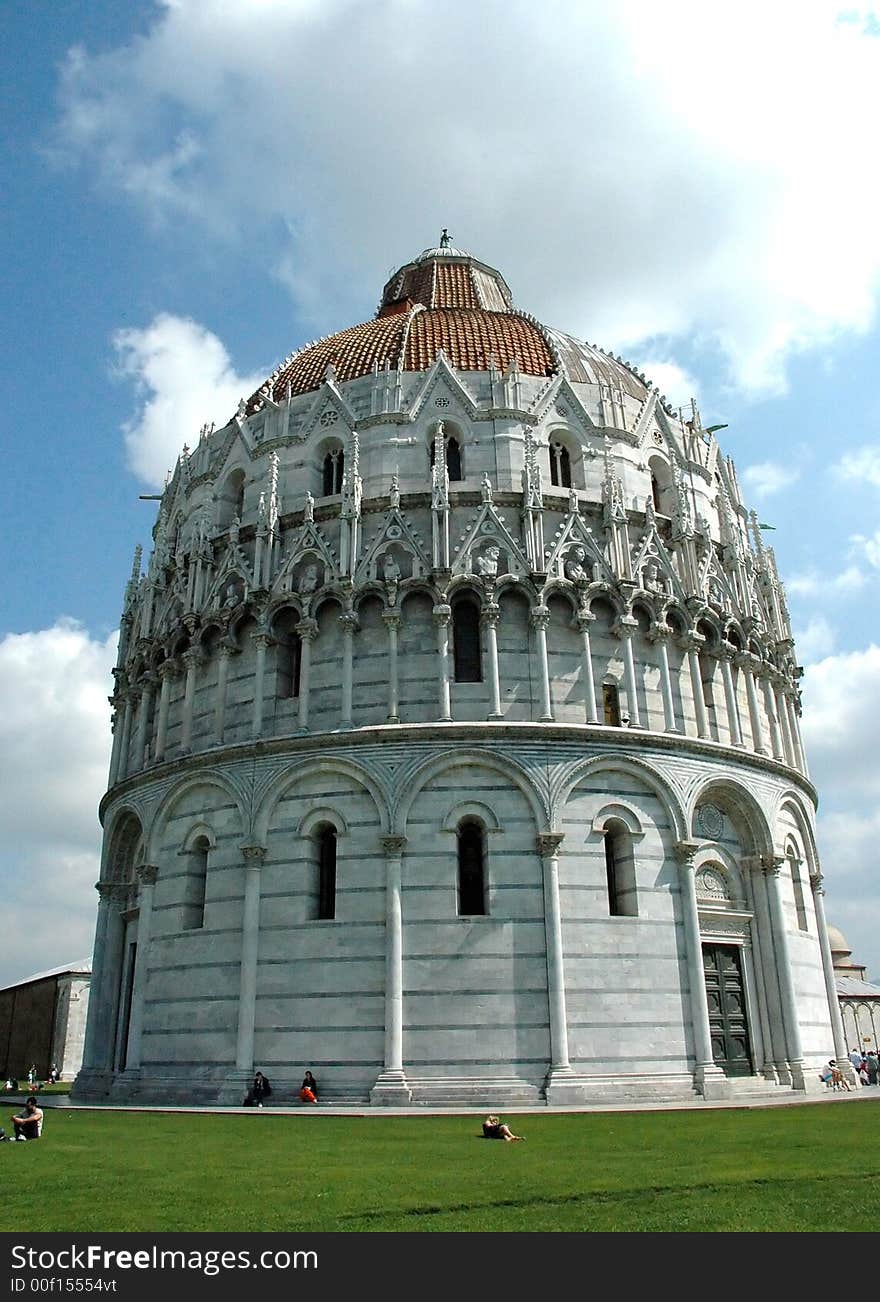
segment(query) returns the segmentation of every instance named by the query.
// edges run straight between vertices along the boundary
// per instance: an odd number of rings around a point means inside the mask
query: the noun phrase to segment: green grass
[[[840,1101],[782,1108],[643,1113],[535,1114],[507,1118],[527,1142],[510,1145],[481,1140],[477,1116],[338,1117],[316,1114],[158,1114],[48,1110],[41,1142],[0,1145],[3,1188],[16,1191],[3,1199],[0,1230],[7,1231],[324,1231],[874,1231],[880,1224],[880,1195],[876,1179],[860,1178],[853,1194],[853,1171],[871,1172],[880,1112],[880,1099],[848,1105]]]

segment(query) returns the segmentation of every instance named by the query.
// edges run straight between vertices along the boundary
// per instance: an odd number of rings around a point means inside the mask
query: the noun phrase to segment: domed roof
[[[830,948],[833,953],[847,955],[851,953],[851,948],[848,943],[841,930],[832,924],[827,924],[827,930]]]
[[[514,308],[510,289],[501,274],[469,253],[453,247],[444,231],[440,244],[400,267],[386,283],[375,318],[310,344],[293,354],[248,401],[248,413],[258,409],[266,392],[276,401],[318,389],[328,374],[341,383],[385,369],[418,372],[431,367],[441,350],[452,367],[459,371],[487,371],[493,366],[503,373],[514,362],[525,376],[546,377],[562,372],[573,382],[611,386],[643,402],[649,384],[618,358],[543,325],[532,316]]]

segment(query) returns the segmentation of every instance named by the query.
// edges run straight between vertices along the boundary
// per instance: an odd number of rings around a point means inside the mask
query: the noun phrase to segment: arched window
[[[337,837],[336,829],[331,826],[326,826],[317,833],[317,887],[318,903],[317,918],[323,920],[335,919],[336,894]]]
[[[563,444],[557,441],[550,441],[550,476],[552,485],[567,488],[572,487],[571,470],[571,463],[569,451]]]
[[[344,471],[344,450],[340,447],[329,450],[324,457],[322,465],[322,496],[329,496],[341,494]]]
[[[615,819],[606,824],[603,836],[609,911],[610,916],[638,916],[638,909],[633,842],[630,832],[623,822]]]
[[[199,837],[190,849],[184,896],[183,930],[201,929],[204,925],[207,869],[210,844],[206,837]]]
[[[613,684],[603,684],[602,689],[604,723],[609,726],[620,727],[621,719],[619,699],[619,688]]]
[[[220,493],[218,515],[218,528],[223,529],[228,529],[236,517],[241,522],[244,514],[245,482],[246,477],[244,470],[238,469],[231,472],[227,478]]]
[[[299,618],[296,611],[286,608],[278,616],[273,624],[273,633],[276,644],[276,695],[279,700],[299,697],[302,654],[302,641],[295,627]]]
[[[458,441],[454,436],[450,435],[445,438],[445,445],[447,472],[450,483],[463,480],[461,449]],[[430,445],[430,465],[433,470],[436,458],[435,442],[432,438]]]
[[[808,923],[803,884],[800,868],[800,861],[793,847],[789,847],[787,856],[792,883],[798,927],[801,931],[808,931]]]
[[[456,682],[482,682],[481,646],[480,641],[480,611],[477,602],[468,598],[461,598],[453,604],[452,614],[454,662],[454,676]]]
[[[458,912],[460,916],[482,916],[487,914],[484,837],[482,827],[474,821],[465,821],[459,826],[457,836],[458,880]]]
[[[651,478],[651,490],[653,506],[658,514],[669,516],[674,515],[675,499],[675,485],[670,464],[661,456],[652,456],[649,461],[649,470]]]

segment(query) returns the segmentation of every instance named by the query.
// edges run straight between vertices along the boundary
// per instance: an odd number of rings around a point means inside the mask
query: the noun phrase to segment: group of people
[[[263,1107],[264,1102],[272,1093],[272,1087],[267,1077],[261,1072],[257,1070],[252,1084],[243,1101],[243,1106]],[[303,1103],[318,1104],[318,1089],[317,1082],[311,1071],[307,1069],[298,1096]]]
[[[876,1050],[871,1049],[864,1053],[855,1046],[849,1056],[858,1080],[863,1085],[878,1086],[878,1072],[880,1072],[880,1063]]]

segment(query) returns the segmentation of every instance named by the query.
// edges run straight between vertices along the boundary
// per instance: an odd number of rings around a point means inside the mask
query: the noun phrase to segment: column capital
[[[574,617],[574,621],[575,625],[580,632],[588,631],[591,624],[595,622],[596,616],[588,609],[584,607],[579,607]]]
[[[318,631],[317,621],[311,618],[304,618],[294,626],[294,630],[301,640],[311,642],[316,638]]]
[[[394,608],[392,609],[384,609],[382,612],[382,618],[386,625],[390,629],[397,629],[401,626],[402,618],[400,609]]]
[[[126,889],[121,883],[115,882],[99,881],[95,883],[95,888],[99,895],[99,899],[100,903],[108,903],[122,895]]]
[[[159,870],[157,866],[144,863],[136,867],[135,870],[139,883],[143,886],[151,886],[155,884],[158,877]]]
[[[174,680],[180,675],[180,667],[178,662],[172,658],[168,658],[161,663],[158,668],[158,674],[162,680]]]
[[[493,601],[486,604],[483,608],[481,614],[481,623],[486,627],[497,627],[500,616],[500,606]]]
[[[773,854],[767,855],[760,855],[761,866],[765,875],[777,877],[781,874],[781,866],[785,861],[783,856]]]
[[[434,623],[439,627],[447,625],[451,617],[452,611],[451,606],[444,601],[435,605],[432,612]]]
[[[542,603],[536,606],[531,608],[529,617],[531,627],[536,630],[546,630],[548,626],[550,618],[550,612],[547,606]]]
[[[681,867],[687,870],[693,870],[695,856],[700,847],[700,842],[693,840],[686,839],[676,842],[674,848],[675,854]]]
[[[551,858],[557,855],[564,840],[564,833],[543,833],[536,836],[536,845],[537,851],[542,858]]]
[[[698,652],[704,647],[706,640],[704,636],[695,632],[689,632],[680,635],[677,640],[681,649],[687,652]]]
[[[200,647],[191,647],[182,653],[182,659],[188,671],[199,667],[205,661]]]
[[[654,643],[664,642],[669,639],[673,632],[672,627],[664,622],[658,622],[651,625],[647,635],[649,640]]]
[[[240,847],[242,855],[249,867],[254,868],[259,868],[266,854],[266,847],[256,844],[245,844]]]
[[[380,838],[380,842],[384,853],[388,858],[398,857],[402,855],[407,845],[407,837],[400,835],[388,835]]]
[[[811,888],[814,894],[821,895],[825,895],[824,882],[824,875],[820,872],[810,877],[810,882]]]
[[[356,612],[352,611],[344,611],[339,617],[339,622],[342,628],[344,635],[350,637],[359,629],[359,621]]]
[[[634,617],[625,615],[620,617],[612,627],[611,632],[620,639],[623,640],[631,638],[638,628],[638,622]]]
[[[264,630],[257,630],[252,635],[252,640],[257,648],[266,648],[274,644],[274,640],[270,634]]]

